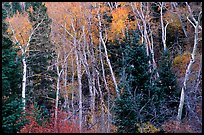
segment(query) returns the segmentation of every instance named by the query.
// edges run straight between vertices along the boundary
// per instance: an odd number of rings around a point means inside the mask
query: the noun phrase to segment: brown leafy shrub
[[[174,58],[173,63],[174,70],[176,71],[176,75],[179,77],[181,77],[185,75],[186,69],[187,66],[190,61],[191,56],[190,53],[184,53],[183,55],[179,55]]]
[[[142,126],[139,126],[139,132],[142,133],[156,133],[160,132],[160,129],[155,127],[154,125],[149,122],[145,123],[144,122]]]
[[[179,123],[178,121],[174,120],[170,120],[166,122],[162,125],[162,130],[163,128],[164,132],[169,133],[193,133],[195,132],[190,126],[187,122],[183,122]]]

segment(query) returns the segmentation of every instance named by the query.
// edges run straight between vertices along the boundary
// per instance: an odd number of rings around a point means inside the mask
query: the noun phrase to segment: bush
[[[149,122],[145,122],[147,123],[142,123],[142,126],[137,125],[139,126],[139,129],[138,129],[140,133],[156,133],[160,132],[160,129],[155,127],[154,125]]]
[[[58,113],[57,128],[55,128],[54,121],[54,113],[47,119],[50,119],[46,121],[45,120],[39,117],[35,117],[39,115],[34,115],[38,113],[38,110],[34,109],[34,106],[32,105],[30,109],[30,110],[27,110],[30,115],[26,116],[26,118],[30,121],[29,124],[27,124],[21,129],[19,133],[75,133],[79,132],[79,130],[78,125],[73,122],[69,121],[64,121],[65,118],[67,118],[67,113],[59,110]],[[41,121],[41,123],[39,123],[39,118]],[[33,112],[31,111],[33,108],[34,110]]]

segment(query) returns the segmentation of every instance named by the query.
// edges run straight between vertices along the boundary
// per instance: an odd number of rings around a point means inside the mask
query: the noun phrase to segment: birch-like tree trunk
[[[60,63],[59,62],[59,53],[58,51],[57,64],[56,62],[57,72],[58,77],[57,80],[57,89],[56,93],[55,106],[55,124],[54,125],[56,134],[58,132],[57,129],[57,120],[58,116],[57,118],[58,114],[58,104],[59,98],[60,84],[60,78],[63,71],[63,69],[59,70]]]
[[[88,78],[88,82],[90,95],[91,102],[90,103],[92,118],[92,123],[90,124],[94,124],[95,120],[95,94],[94,96],[95,84],[93,87],[93,83],[96,81],[93,79],[95,77],[95,67],[93,66],[95,62],[94,53],[92,49],[92,54],[91,54],[87,52],[86,51],[85,49],[87,48],[88,50],[87,45],[85,30],[85,28],[86,27],[82,26],[83,39],[84,41],[82,46],[83,54],[83,58],[81,58],[82,62],[82,63],[84,66],[84,68],[86,72]],[[87,58],[87,56],[86,58],[87,53],[88,55],[91,59],[93,61],[90,65],[92,66],[92,73],[94,74],[92,77],[91,74]],[[91,50],[93,46],[92,47],[92,43],[91,44],[91,48],[90,46]],[[89,23],[91,23],[90,21]]]
[[[14,38],[14,41],[13,42],[17,44],[18,44],[19,47],[21,51],[23,59],[22,58],[23,68],[23,72],[22,87],[22,97],[23,109],[25,112],[26,103],[26,99],[25,101],[26,95],[26,90],[27,74],[27,67],[26,58],[29,52],[29,47],[31,39],[35,31],[39,26],[42,22],[41,20],[40,24],[39,22],[35,29],[32,30],[27,42],[25,45],[21,45],[16,36],[15,37],[15,32],[13,27],[10,22],[9,20],[9,27],[11,28],[12,34]]]
[[[189,78],[191,71],[192,66],[195,61],[195,57],[198,44],[199,40],[198,37],[200,22],[200,20],[202,16],[202,12],[201,10],[198,16],[198,18],[197,22],[193,15],[190,7],[186,1],[186,4],[189,9],[190,14],[190,18],[189,19],[187,15],[187,17],[188,21],[192,24],[195,30],[194,40],[194,44],[192,53],[191,54],[191,58],[190,62],[187,67],[184,80],[183,85],[181,92],[180,102],[179,105],[177,118],[180,122],[181,120],[183,107],[184,105],[184,101],[185,93],[187,86],[187,82]],[[194,21],[193,23],[190,19],[194,20]],[[201,28],[202,30],[202,27]]]
[[[68,66],[68,64],[65,60],[64,65],[64,69],[65,67],[64,72],[64,86],[65,100],[65,107],[67,107],[69,111],[69,103],[67,88],[67,76],[68,68],[67,70]]]
[[[108,116],[107,121],[107,128],[106,132],[109,133],[110,131],[110,121],[111,123],[109,108],[110,110],[110,91],[107,84],[105,73],[103,61],[101,49],[101,42],[99,42],[99,53],[101,65],[102,71],[103,79],[105,86],[106,91],[107,89],[107,96],[108,94],[107,101],[107,106],[108,104],[107,113],[107,118]]]
[[[25,99],[26,85],[26,80],[27,74],[26,76],[27,68],[26,59],[24,56],[22,60],[23,64],[23,74],[22,87],[22,100],[23,106],[23,110],[25,110],[26,102],[25,104]]]
[[[97,80],[98,88],[100,95],[100,101],[101,115],[101,123],[100,125],[101,129],[101,133],[104,133],[105,131],[105,119],[104,108],[104,104],[103,95],[101,89],[101,87],[99,79],[99,73],[97,70],[97,74],[96,77],[97,75]]]
[[[26,7],[25,2],[20,2],[20,5],[23,12],[25,11],[25,5]]]
[[[75,49],[75,54],[77,66],[77,72],[78,80],[78,84],[79,98],[79,124],[80,134],[82,131],[82,85],[81,80],[82,76],[81,71],[81,65],[80,58],[78,54],[77,49]]]
[[[168,51],[167,50],[166,41],[166,33],[167,27],[170,23],[167,21],[166,25],[164,26],[163,12],[163,8],[165,7],[164,2],[161,2],[160,5],[160,19],[162,31],[162,44],[163,42],[164,52]]]
[[[81,69],[81,61],[80,52],[81,54],[80,50],[80,46],[81,45],[77,44],[76,33],[73,22],[71,23],[72,27],[72,28],[74,32],[74,37],[73,37],[75,49],[74,47],[75,50],[74,51],[76,59],[77,69],[78,84],[79,100],[79,124],[80,134],[82,131],[82,84],[81,80],[82,76]]]
[[[155,60],[154,56],[153,43],[152,30],[151,32],[150,21],[149,23],[150,19],[149,15],[150,13],[150,3],[145,3],[141,2],[140,1],[139,6],[140,4],[139,9],[137,7],[135,2],[133,5],[132,1],[130,4],[133,12],[135,16],[135,18],[139,17],[138,20],[137,25],[140,31],[142,39],[142,43],[144,42],[146,47],[146,52],[147,56],[149,56],[151,52],[152,56],[152,62],[154,70],[155,70],[157,66]],[[159,77],[159,75],[157,71],[156,73],[156,77]],[[149,61],[149,65],[151,65],[151,61]],[[140,20],[142,24],[142,25],[139,24]],[[149,37],[148,31],[150,32],[150,36]],[[151,68],[150,71],[151,73]],[[143,40],[144,38],[144,41]]]
[[[105,53],[106,60],[108,64],[111,74],[115,87],[116,92],[117,94],[118,99],[120,96],[117,84],[114,73],[112,69],[112,67],[109,59],[108,56],[106,45],[103,39],[102,32],[102,27],[100,15],[99,10],[98,12],[98,16],[97,14],[99,25],[99,39],[103,45]],[[100,11],[100,6],[99,9]]]
[[[72,107],[72,112],[75,112],[74,103],[74,74],[75,76],[74,69],[74,57],[73,56],[74,54],[71,55],[72,62],[71,66],[72,65],[71,69],[72,73],[72,80],[71,78],[72,86],[72,97],[71,101]]]

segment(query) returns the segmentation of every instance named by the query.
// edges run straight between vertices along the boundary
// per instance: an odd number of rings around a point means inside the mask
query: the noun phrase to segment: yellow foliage
[[[175,70],[177,73],[178,77],[180,77],[184,75],[186,71],[186,67],[189,62],[190,62],[191,54],[187,52],[182,55],[179,55],[174,58],[173,63],[174,68],[176,68],[176,70]]]
[[[145,123],[142,123],[142,126],[139,126],[139,132],[142,133],[157,133],[161,130],[160,129],[155,127],[154,125],[149,122]]]
[[[13,35],[12,39],[13,38],[16,37],[16,38],[20,43],[21,45],[25,45],[28,41],[28,39],[32,29],[32,25],[30,23],[28,19],[28,14],[26,13],[20,14],[18,11],[17,14],[16,14],[11,18],[7,18],[6,21],[10,24],[8,30],[9,33],[12,33],[12,28],[14,32]]]
[[[183,66],[183,64],[185,64],[189,63],[190,59],[190,53],[184,53],[183,55],[179,55],[174,58],[173,65],[178,66]]]
[[[112,15],[113,19],[112,20],[111,28],[108,38],[109,36],[109,40],[114,40],[114,38],[122,39],[125,35],[125,30],[126,28],[130,29],[135,28],[135,21],[129,21],[128,19],[128,15],[129,15],[131,11],[128,7],[124,6],[119,8],[118,8],[112,11]]]

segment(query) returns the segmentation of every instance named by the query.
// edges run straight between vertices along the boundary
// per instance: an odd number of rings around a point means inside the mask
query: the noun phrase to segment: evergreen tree
[[[159,67],[158,72],[160,76],[159,81],[160,79],[160,85],[162,88],[162,92],[159,92],[163,94],[162,96],[167,97],[167,98],[172,95],[176,95],[177,91],[176,93],[177,87],[177,82],[175,74],[172,71],[172,61],[170,59],[170,55],[168,51],[167,52],[163,52],[163,53],[159,62]]]
[[[7,32],[8,27],[5,21],[6,18],[8,14],[7,13],[3,7],[2,12],[2,21],[3,19],[2,26],[2,126],[3,132],[8,133],[15,133],[20,130],[21,127],[25,125],[25,121],[21,118],[25,115],[22,114],[23,111],[22,106],[22,102],[17,99],[20,98],[21,93],[21,79],[22,81],[20,66],[20,58],[18,61],[17,55],[17,51],[18,51],[11,40],[10,41],[10,36]]]
[[[55,70],[50,70],[53,68],[48,68],[52,63],[53,65],[52,60],[54,60],[55,59],[53,46],[54,46],[51,42],[50,36],[51,28],[51,20],[48,16],[46,12],[47,12],[47,8],[45,6],[42,2],[32,2],[33,10],[31,13],[29,10],[29,19],[32,25],[33,29],[35,29],[34,33],[31,39],[31,41],[29,47],[30,53],[29,51],[28,63],[29,77],[30,75],[29,82],[30,90],[32,93],[32,97],[34,98],[33,102],[37,101],[44,96],[52,96],[52,92],[53,94],[55,87],[54,89],[55,82],[54,78],[56,74]]]
[[[119,99],[118,97],[115,102],[114,111],[115,116],[114,119],[115,120],[114,123],[117,127],[117,132],[120,133],[133,133],[137,132],[136,124],[137,114],[135,109],[135,105],[134,98],[128,89],[126,82],[123,82],[119,87],[121,91],[121,95]]]
[[[4,12],[8,15],[6,16],[12,17],[15,13],[16,15],[17,11],[20,13],[22,13],[22,8],[21,10],[20,2],[3,2],[3,7],[5,11]]]
[[[12,2],[11,5],[12,3],[13,14],[16,14],[17,10],[20,14],[22,12],[21,5],[20,7],[20,2]]]
[[[172,111],[173,110],[178,107],[178,104],[176,99],[174,98],[179,97],[179,94],[177,90],[178,89],[177,80],[175,75],[172,70],[172,61],[170,59],[170,54],[167,49],[167,51],[165,53],[164,51],[159,62],[159,66],[158,71],[159,75],[160,75],[156,83],[160,89],[158,90],[160,91],[156,91],[157,95],[160,100],[160,101],[165,102],[165,103],[169,109],[170,107]]]
[[[145,113],[149,111],[148,105],[144,105],[151,99],[151,97],[153,94],[152,90],[153,90],[151,81],[151,76],[150,69],[153,68],[149,66],[148,62],[150,59],[146,54],[145,50],[145,46],[143,45],[138,44],[138,40],[139,38],[137,33],[133,31],[133,32],[126,33],[126,38],[124,39],[125,49],[123,49],[123,58],[121,62],[123,66],[122,70],[120,71],[122,80],[120,84],[120,87],[121,97],[116,99],[115,104],[114,112],[115,116],[115,124],[117,127],[117,132],[131,132],[133,133],[138,132],[138,125],[140,125],[144,122],[148,122],[146,121],[150,119],[149,113]],[[151,95],[148,94],[150,93]]]

